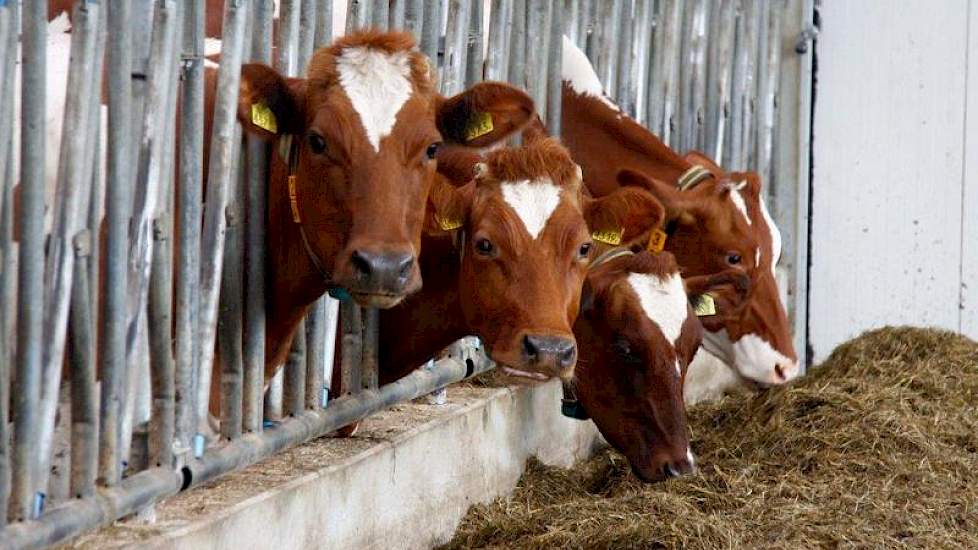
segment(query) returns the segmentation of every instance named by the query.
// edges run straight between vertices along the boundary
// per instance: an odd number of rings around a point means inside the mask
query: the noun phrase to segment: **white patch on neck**
[[[508,182],[501,184],[503,199],[514,210],[526,229],[533,239],[537,238],[558,206],[560,198],[560,188],[555,185],[548,179],[543,178],[536,180],[523,180],[515,182]]]
[[[675,345],[688,314],[687,296],[680,276],[676,273],[663,278],[650,274],[630,273],[627,280],[639,298],[642,308],[649,320],[657,325],[669,343]]]
[[[587,95],[599,100],[616,112],[620,112],[620,108],[605,96],[601,81],[586,56],[565,34],[563,38],[562,70],[561,74],[562,80],[566,81],[575,92],[581,95]]]
[[[767,384],[780,384],[784,382],[776,377],[775,366],[780,365],[786,380],[790,380],[797,376],[799,371],[797,362],[788,358],[776,350],[766,341],[756,334],[748,333],[733,343],[734,361],[737,370],[743,376]]]
[[[392,54],[382,51],[359,46],[345,48],[336,62],[340,83],[350,100],[361,121],[368,139],[375,151],[379,151],[380,141],[390,133],[395,123],[397,114],[412,94],[412,87],[410,79],[410,51],[399,51]]]
[[[730,189],[730,198],[736,207],[742,214],[748,225],[752,225],[752,221],[750,217],[744,200],[739,189],[735,187]]]
[[[782,237],[780,231],[770,215],[762,196],[759,200],[762,215],[770,233],[772,244],[772,256],[771,270],[776,280],[775,268],[780,259],[782,251]]]
[[[678,358],[675,361],[675,368],[677,376],[677,377],[681,378],[682,377],[682,373]]]

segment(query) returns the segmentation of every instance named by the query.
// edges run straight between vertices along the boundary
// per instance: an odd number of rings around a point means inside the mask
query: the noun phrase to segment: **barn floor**
[[[978,548],[978,344],[966,338],[932,329],[887,328],[868,333],[838,348],[827,361],[796,384],[747,399],[732,397],[690,410],[693,444],[701,470],[697,476],[657,485],[642,485],[630,474],[626,460],[613,451],[604,451],[574,471],[533,464],[511,498],[472,508],[449,548],[746,548],[885,547]]]

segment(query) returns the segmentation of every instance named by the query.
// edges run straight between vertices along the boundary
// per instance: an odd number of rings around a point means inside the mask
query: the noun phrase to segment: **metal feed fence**
[[[784,227],[791,309],[803,328],[805,241],[807,234],[807,126],[810,59],[791,53],[807,46],[812,0],[488,0],[354,0],[342,1],[280,0],[274,60],[272,0],[226,0],[212,134],[204,136],[205,0],[76,1],[74,5],[64,114],[56,174],[45,163],[46,139],[47,3],[0,0],[0,97],[13,98],[19,63],[20,111],[9,100],[0,106],[0,547],[43,547],[145,509],[173,494],[258,461],[282,449],[328,433],[396,403],[420,396],[493,367],[478,347],[460,341],[442,358],[393,383],[378,388],[377,312],[326,297],[317,301],[298,330],[284,369],[264,392],[265,330],[265,191],[270,148],[256,137],[243,138],[235,117],[242,60],[265,61],[287,75],[301,75],[314,49],[332,41],[335,22],[348,32],[361,27],[407,28],[439,68],[442,93],[453,94],[484,78],[508,81],[529,90],[552,133],[559,134],[561,34],[587,51],[613,100],[678,150],[702,149],[730,169],[754,167],[764,176],[777,220]],[[208,401],[211,385],[221,384],[220,433],[208,439]],[[330,393],[336,331],[342,340],[341,375],[345,396]],[[203,166],[204,138],[210,140],[209,165]],[[216,343],[221,371],[212,371]],[[101,106],[104,73],[107,109]]]

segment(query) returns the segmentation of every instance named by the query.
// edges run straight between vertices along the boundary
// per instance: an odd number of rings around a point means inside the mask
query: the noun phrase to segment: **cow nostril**
[[[413,255],[407,254],[400,258],[397,267],[398,278],[405,281],[410,276],[415,260]]]
[[[372,273],[373,269],[370,260],[363,254],[359,251],[354,250],[351,256],[351,263],[357,274],[368,278]]]
[[[677,470],[676,470],[672,464],[666,464],[664,468],[664,473],[666,478],[673,478],[680,477],[682,474]]]
[[[566,342],[561,344],[558,350],[558,360],[561,368],[568,368],[576,362],[576,346],[570,342]]]
[[[784,371],[784,367],[780,364],[776,364],[774,368],[776,380],[780,382],[786,380],[786,376]]]

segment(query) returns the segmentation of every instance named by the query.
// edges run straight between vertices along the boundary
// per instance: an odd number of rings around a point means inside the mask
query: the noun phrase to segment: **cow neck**
[[[424,283],[420,291],[406,298],[404,304],[380,312],[380,374],[382,382],[395,380],[406,374],[461,338],[470,334],[461,306],[458,289],[460,273],[460,231],[450,238],[443,236],[423,236],[419,265]],[[396,334],[398,327],[413,326],[420,329],[409,339]]]

